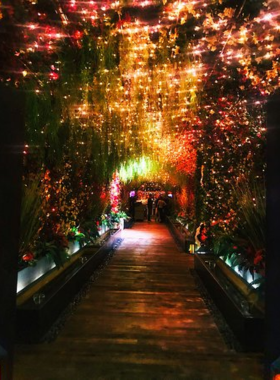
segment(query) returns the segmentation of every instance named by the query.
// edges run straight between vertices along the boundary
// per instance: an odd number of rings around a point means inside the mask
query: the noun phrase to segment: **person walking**
[[[153,208],[153,202],[152,195],[150,192],[147,204],[147,220],[150,221],[151,221],[152,212]]]
[[[166,207],[166,203],[160,195],[157,205],[159,216],[159,222],[163,222],[165,221],[165,217],[164,208]]]

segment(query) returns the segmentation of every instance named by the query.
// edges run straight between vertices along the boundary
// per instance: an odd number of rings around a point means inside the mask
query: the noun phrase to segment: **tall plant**
[[[219,255],[230,258],[233,266],[238,265],[240,269],[249,270],[253,276],[255,271],[264,274],[265,266],[264,262],[265,252],[265,236],[266,222],[265,199],[265,187],[263,181],[253,181],[244,178],[236,184],[233,192],[236,202],[236,208],[233,213],[234,216],[231,222],[231,230],[227,224],[219,224],[213,227],[212,235],[214,252]]]
[[[237,184],[234,193],[237,203],[239,207],[238,211],[238,226],[237,231],[243,239],[245,239],[255,252],[265,249],[265,237],[266,219],[265,196],[265,188],[264,183],[260,183],[251,181],[249,182],[244,180]]]
[[[40,218],[42,214],[41,200],[40,187],[40,182],[37,178],[36,180],[31,181],[30,180],[28,184],[24,184],[23,188],[21,210],[20,233],[20,256],[32,249],[35,241],[39,234],[41,223]]]

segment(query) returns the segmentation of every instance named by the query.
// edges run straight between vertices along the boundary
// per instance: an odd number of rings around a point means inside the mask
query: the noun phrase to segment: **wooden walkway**
[[[122,232],[123,241],[108,265],[93,284],[54,342],[37,345],[20,345],[16,347],[14,380],[177,380],[181,379],[200,380],[259,380],[263,379],[261,359],[259,355],[236,353],[227,347],[212,317],[199,293],[189,269],[193,264],[192,256],[179,251],[165,225],[153,222],[149,223],[135,223],[134,229],[127,229]]]

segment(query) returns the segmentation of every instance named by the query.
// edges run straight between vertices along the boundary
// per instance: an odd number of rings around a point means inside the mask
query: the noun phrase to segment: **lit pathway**
[[[154,222],[148,223],[142,222],[135,225],[133,229],[129,229],[122,232],[123,241],[111,261],[91,287],[86,296],[66,324],[56,341],[49,344],[17,346],[14,380],[160,380],[177,380],[181,379],[200,380],[258,380],[262,379],[260,359],[258,355],[249,355],[232,352],[226,346],[195,285],[194,280],[188,270],[192,265],[192,256],[179,251],[165,226]]]

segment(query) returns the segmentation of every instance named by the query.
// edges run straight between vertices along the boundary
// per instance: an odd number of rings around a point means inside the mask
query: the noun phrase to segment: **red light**
[[[83,33],[81,31],[77,30],[76,30],[73,35],[73,38],[79,40],[77,39],[81,39],[83,35]]]
[[[280,374],[276,374],[273,378],[273,380],[280,380]]]
[[[49,75],[50,80],[57,80],[59,78],[59,74],[55,72],[51,72]]]
[[[104,192],[102,193],[101,193],[100,197],[101,199],[105,199],[106,197],[106,193]]]

